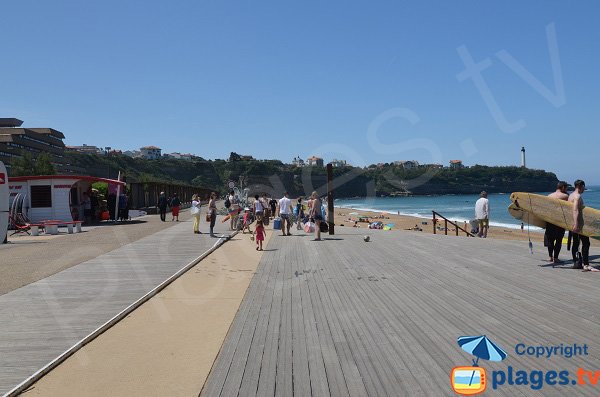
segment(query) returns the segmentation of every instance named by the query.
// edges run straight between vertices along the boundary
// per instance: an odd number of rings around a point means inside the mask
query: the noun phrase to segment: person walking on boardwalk
[[[298,198],[295,211],[295,215],[297,216],[297,230],[301,230],[302,228],[302,219],[304,219],[304,212],[303,210],[302,197]]]
[[[569,196],[568,201],[572,203],[573,207],[573,214],[572,212],[574,226],[573,230],[572,257],[574,262],[573,269],[579,269],[590,270],[589,259],[589,254],[590,242],[589,237],[580,234],[584,225],[583,213],[584,203],[582,197],[582,195],[585,190],[585,182],[582,180],[576,180],[574,183],[575,191]],[[582,248],[581,254],[583,265],[579,262],[578,257],[580,241],[581,242]]]
[[[172,221],[176,221],[179,222],[179,215],[181,203],[180,199],[178,197],[177,193],[174,193],[173,197],[171,201],[172,217]]]
[[[293,206],[292,200],[289,199],[288,192],[285,192],[283,197],[278,201],[279,207],[279,215],[281,219],[281,230],[283,236],[290,235],[291,222],[293,210],[292,208]]]
[[[254,236],[257,244],[256,250],[261,251],[263,251],[263,242],[265,238],[265,229],[263,225],[263,222],[259,220],[257,224],[253,233]]]
[[[488,233],[489,225],[489,214],[490,210],[489,206],[489,202],[486,191],[482,191],[480,194],[480,197],[477,201],[475,207],[475,213],[479,226],[478,237],[486,238]]]
[[[553,263],[560,263],[558,257],[562,247],[562,240],[565,233],[565,229],[547,222],[545,234],[549,256],[549,261]],[[561,180],[557,185],[557,190],[553,193],[548,196],[556,199],[566,201],[570,198],[567,192],[567,183]]]
[[[161,192],[158,199],[158,207],[161,221],[165,222],[166,220],[166,212],[168,204],[168,201],[165,192]]]
[[[202,234],[199,230],[201,215],[200,211],[201,207],[201,202],[196,193],[192,197],[192,201],[191,205],[190,212],[193,218],[193,230],[194,234]]]
[[[207,218],[210,222],[210,235],[211,237],[215,237],[214,232],[214,228],[216,220],[217,212],[216,201],[217,197],[216,193],[212,192],[208,206]]]
[[[257,220],[263,220],[264,212],[265,209],[263,201],[260,198],[258,194],[257,193],[254,197],[255,199],[253,203],[253,211]]]
[[[250,208],[246,207],[245,209],[244,207],[242,231],[244,235],[247,229],[252,235],[252,229],[251,231],[250,224],[252,223],[251,212]]]
[[[274,218],[276,211],[277,203],[278,203],[276,199],[272,198],[268,201],[268,202],[271,212],[270,210],[271,216],[273,216]]]
[[[235,230],[236,226],[237,226],[240,209],[239,203],[239,199],[236,194],[234,190],[231,190],[228,197],[227,197],[226,201],[229,201],[229,205],[228,210],[230,218],[230,230]]]
[[[316,236],[314,241],[321,241],[321,234],[320,225],[323,220],[322,207],[322,201],[315,190],[312,194],[312,199],[311,203],[312,203],[310,211],[310,218],[314,219],[315,225],[315,232]]]
[[[274,213],[271,213],[271,208],[269,202],[269,200],[266,193],[263,193],[263,195],[260,200],[261,200],[261,203],[264,210],[263,219],[263,226],[268,226],[269,222],[270,216],[274,215]]]

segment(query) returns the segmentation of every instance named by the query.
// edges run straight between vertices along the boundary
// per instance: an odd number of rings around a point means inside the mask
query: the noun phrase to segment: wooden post
[[[448,235],[448,223],[447,219],[444,219],[445,229],[445,235]]]
[[[121,191],[121,185],[119,184],[117,184],[116,196],[115,209],[115,217],[114,221],[116,222],[118,220],[119,206],[119,199]],[[121,172],[119,171],[117,180],[120,181],[121,179]]]
[[[334,208],[333,185],[333,167],[330,162],[327,166],[327,185],[328,213],[328,219],[327,219],[329,230],[329,235],[335,235],[334,230],[335,226],[334,221]]]
[[[436,229],[436,224],[437,218],[436,220],[436,215],[435,211],[432,211],[433,215],[432,222],[433,220],[433,234],[437,234]]]

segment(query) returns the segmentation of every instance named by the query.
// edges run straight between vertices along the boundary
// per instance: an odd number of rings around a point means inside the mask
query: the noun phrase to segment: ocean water
[[[438,195],[433,196],[385,197],[376,197],[356,199],[340,199],[335,201],[335,207],[349,208],[377,212],[386,212],[395,213],[427,219],[431,219],[433,210],[453,221],[464,222],[474,219],[474,209],[475,203],[479,197],[478,195]],[[490,194],[488,198],[490,202],[490,225],[518,229],[520,228],[520,222],[512,217],[507,210],[510,203],[510,194]],[[586,206],[600,209],[600,186],[589,186],[583,196]],[[539,194],[549,194],[549,192],[540,192]]]

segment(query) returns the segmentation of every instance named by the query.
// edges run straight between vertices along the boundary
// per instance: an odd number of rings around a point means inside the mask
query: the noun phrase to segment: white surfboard
[[[5,165],[0,161],[0,243],[3,243],[5,241],[7,233],[9,216],[9,189],[8,176]]]

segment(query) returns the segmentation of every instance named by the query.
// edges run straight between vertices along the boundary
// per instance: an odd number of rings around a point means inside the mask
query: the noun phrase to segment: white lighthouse
[[[522,147],[521,152],[521,166],[522,168],[526,168],[526,164],[525,149],[526,148]]]

